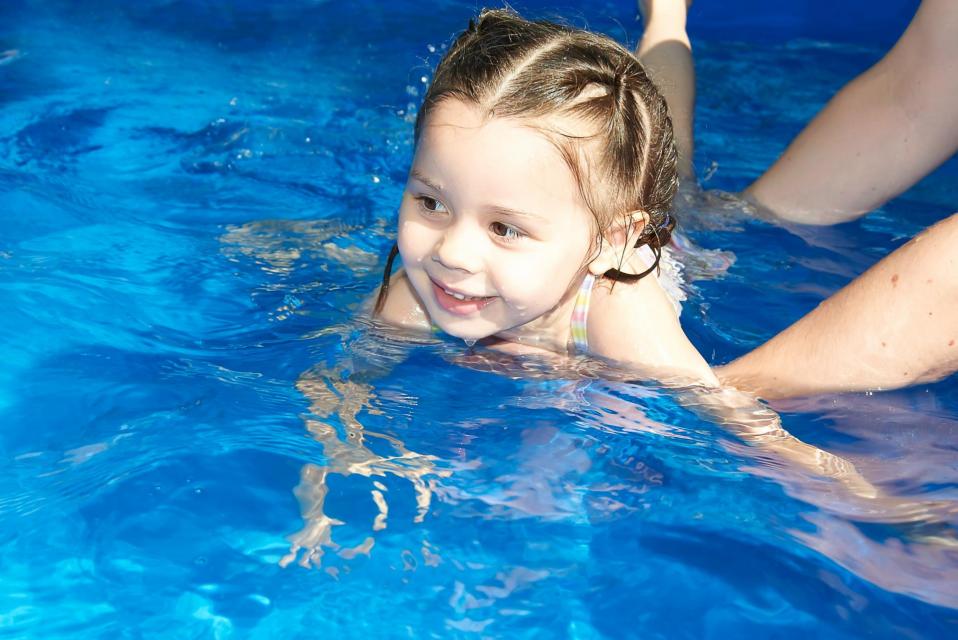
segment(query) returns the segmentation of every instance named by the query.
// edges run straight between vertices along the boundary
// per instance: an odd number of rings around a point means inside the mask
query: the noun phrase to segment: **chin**
[[[500,330],[497,329],[487,329],[458,326],[454,324],[450,326],[445,323],[437,323],[436,324],[443,332],[452,337],[463,340],[474,341],[479,341],[492,336]]]

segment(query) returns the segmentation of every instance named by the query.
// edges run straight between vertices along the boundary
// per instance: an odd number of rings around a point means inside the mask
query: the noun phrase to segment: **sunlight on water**
[[[423,32],[419,6],[312,2],[250,3],[49,3],[0,7],[0,20],[16,27],[0,38],[0,400],[7,464],[0,478],[1,630],[12,637],[100,638],[121,635],[205,637],[711,637],[950,638],[958,605],[958,396],[954,380],[909,391],[809,398],[767,405],[679,384],[655,383],[589,359],[515,355],[437,334],[413,335],[372,322],[365,315],[395,235],[395,217],[412,149],[411,122],[432,65],[475,8],[452,2],[436,5]],[[877,47],[810,41],[761,45],[707,39],[695,44],[700,71],[697,162],[706,191],[680,194],[675,270],[682,275],[683,326],[708,359],[721,363],[764,341],[912,233],[955,208],[955,161],[863,222],[832,228],[784,229],[763,222],[735,193],[775,157],[788,139],[843,81],[878,58]],[[634,38],[633,6],[602,3],[579,13],[595,28]]]

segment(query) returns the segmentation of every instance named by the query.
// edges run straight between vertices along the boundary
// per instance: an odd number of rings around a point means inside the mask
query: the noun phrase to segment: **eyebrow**
[[[549,222],[548,218],[534,213],[513,209],[499,205],[490,205],[485,208],[495,214],[511,217],[529,218],[543,222]]]
[[[486,205],[483,208],[492,213],[512,217],[530,218],[548,222],[549,219],[541,215],[529,212],[523,211],[500,205]],[[442,187],[416,169],[412,169],[409,174],[420,182],[440,193],[444,192]]]
[[[410,173],[414,178],[428,186],[438,192],[442,192],[442,187],[433,181],[417,170],[418,169],[412,168]]]

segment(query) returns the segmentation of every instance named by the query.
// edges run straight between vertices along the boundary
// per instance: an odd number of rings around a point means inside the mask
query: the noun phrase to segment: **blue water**
[[[953,638],[958,622],[958,379],[900,392],[819,397],[776,404],[787,429],[806,442],[847,458],[889,498],[874,506],[737,438],[684,407],[676,393],[653,384],[606,381],[480,351],[440,337],[418,340],[370,326],[355,314],[379,277],[410,155],[412,115],[442,48],[475,10],[473,3],[348,3],[24,2],[0,7],[0,166],[0,484],[0,636],[40,638],[494,637],[499,638]],[[915,3],[886,3],[860,23],[823,29],[824,3],[801,3],[803,22],[743,0],[724,11],[703,0],[693,29],[699,72],[697,165],[706,188],[734,192],[750,183],[838,87],[877,60]],[[697,244],[733,252],[737,261],[724,277],[692,283],[682,322],[706,357],[721,363],[761,343],[920,229],[958,209],[958,167],[953,160],[909,192],[860,222],[825,229],[787,230],[749,219],[737,202],[714,192],[682,218]],[[631,2],[551,5],[520,4],[538,16],[558,13],[632,43],[640,35]],[[303,547],[281,567],[293,541]],[[912,518],[887,505],[912,505]]]

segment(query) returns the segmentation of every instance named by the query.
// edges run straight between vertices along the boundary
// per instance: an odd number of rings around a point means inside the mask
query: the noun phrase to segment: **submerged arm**
[[[811,473],[814,478],[824,478],[838,482],[857,498],[874,499],[880,495],[878,489],[862,476],[850,461],[808,444],[794,437],[782,427],[780,416],[776,412],[759,402],[753,397],[730,388],[715,387],[711,388],[693,388],[680,394],[679,400],[685,407],[702,415],[704,419],[719,423],[727,430],[748,445],[772,454],[802,470]]]
[[[304,527],[289,537],[291,550],[280,560],[281,567],[297,561],[303,567],[319,567],[327,550],[348,559],[360,553],[368,553],[376,541],[372,535],[355,547],[343,548],[334,541],[333,528],[344,523],[327,515],[325,502],[328,494],[327,478],[331,475],[360,475],[371,479],[370,497],[377,510],[371,529],[373,533],[387,527],[388,505],[384,485],[374,478],[390,475],[407,480],[413,487],[418,508],[415,521],[420,522],[428,511],[432,496],[431,481],[449,474],[437,466],[437,458],[408,450],[400,440],[389,434],[367,430],[360,420],[361,413],[376,414],[382,413],[371,381],[388,373],[392,362],[403,356],[407,346],[401,343],[389,345],[380,331],[366,331],[354,339],[349,336],[351,328],[340,329],[342,341],[351,341],[344,351],[350,356],[330,365],[320,363],[300,376],[295,386],[309,402],[309,412],[302,416],[310,435],[323,445],[323,457],[302,467],[300,482],[294,492],[300,503]],[[380,444],[373,448],[367,444],[373,438]]]
[[[732,388],[724,388],[685,334],[666,295],[654,277],[630,285],[611,288],[596,286],[589,312],[588,338],[590,353],[617,363],[628,380],[636,377],[656,379],[664,385],[678,388],[677,400],[684,406],[710,422],[718,423],[747,444],[774,455],[817,477],[824,477],[838,481],[859,497],[873,498],[878,492],[857,471],[851,463],[798,440],[784,430],[778,415],[751,396]]]

